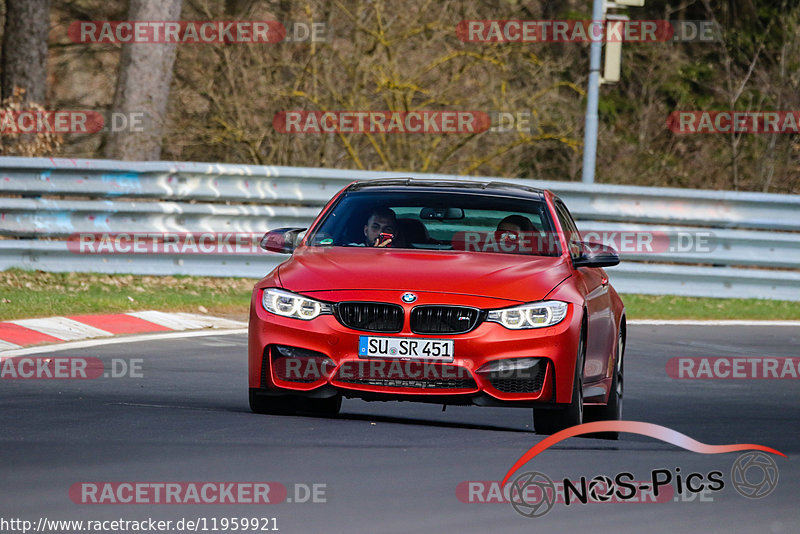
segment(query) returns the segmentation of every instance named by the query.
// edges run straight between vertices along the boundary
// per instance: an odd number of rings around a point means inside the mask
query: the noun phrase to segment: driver
[[[392,209],[384,207],[374,208],[367,220],[363,230],[365,238],[365,246],[382,247],[390,247],[394,238],[396,238],[398,227],[397,218],[395,213]],[[379,235],[382,234],[392,234],[392,237],[381,239]]]

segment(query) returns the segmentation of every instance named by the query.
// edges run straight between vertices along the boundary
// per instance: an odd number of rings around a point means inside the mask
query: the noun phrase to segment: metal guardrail
[[[555,191],[563,198],[577,219],[661,223],[691,224],[721,228],[741,228],[800,231],[800,195],[783,195],[759,193],[693,190],[579,183],[506,178],[309,168],[175,162],[151,162],[137,163],[102,160],[86,160],[0,157],[1,189],[8,194],[74,197],[129,198],[223,202],[256,202],[262,204],[321,206],[336,192],[353,180],[416,177],[444,180],[493,180],[531,185]]]
[[[0,269],[19,267],[56,271],[83,271],[261,277],[285,257],[268,254],[238,255],[83,255],[69,251],[63,238],[81,232],[235,232],[260,233],[279,226],[308,226],[324,203],[349,182],[358,179],[410,177],[441,180],[492,180],[530,185],[553,190],[566,202],[582,229],[605,232],[657,232],[712,235],[708,249],[671,247],[656,254],[622,251],[623,264],[608,271],[616,287],[622,292],[800,300],[800,195],[724,192],[449,175],[178,162],[138,162],[0,157]]]
[[[295,226],[307,224],[320,212],[318,207],[237,205],[195,204],[171,202],[148,202],[73,200],[37,198],[0,198],[0,211],[5,217],[0,222],[0,234],[17,237],[63,237],[80,232],[187,232],[191,231],[242,232],[263,232],[266,227]]]

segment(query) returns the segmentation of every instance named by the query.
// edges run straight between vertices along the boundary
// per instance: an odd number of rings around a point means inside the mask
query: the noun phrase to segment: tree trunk
[[[160,157],[166,111],[176,50],[176,43],[127,43],[123,45],[112,112],[126,118],[129,127],[122,131],[109,131],[104,152],[107,158],[126,160],[158,160]],[[180,19],[181,0],[163,0],[155,2],[148,0],[130,0],[129,20],[151,21]],[[138,128],[131,127],[131,117],[143,118]]]
[[[2,99],[13,95],[15,88],[20,88],[25,91],[24,102],[33,102],[43,105],[46,97],[47,77],[47,61],[50,0],[6,0],[6,13],[2,52]]]

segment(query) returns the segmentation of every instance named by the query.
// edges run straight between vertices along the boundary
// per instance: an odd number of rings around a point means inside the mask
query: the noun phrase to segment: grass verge
[[[68,315],[123,312],[152,309],[164,311],[179,311],[217,315],[245,320],[248,313],[250,296],[255,280],[247,278],[214,278],[210,277],[111,275],[83,273],[53,273],[12,269],[0,273],[0,320]],[[629,319],[703,319],[800,320],[800,306],[797,302],[750,299],[721,299],[627,294],[623,296]]]
[[[236,318],[242,320],[247,318],[250,296],[255,280],[248,278],[218,278],[208,277],[115,275],[80,273],[53,273],[12,269],[0,273],[0,320],[55,316],[123,312],[146,310],[177,311],[199,313]]]
[[[800,306],[799,302],[752,299],[728,299],[687,297],[664,295],[648,295],[626,294],[622,296],[629,319],[695,319],[718,320],[728,319],[743,320],[800,320]]]

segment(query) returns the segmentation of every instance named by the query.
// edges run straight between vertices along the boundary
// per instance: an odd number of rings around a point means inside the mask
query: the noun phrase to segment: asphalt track
[[[740,453],[702,455],[642,435],[626,434],[617,442],[572,437],[536,457],[520,471],[540,471],[557,480],[631,471],[639,481],[648,479],[653,468],[680,469],[681,473],[722,471],[725,489],[700,498],[678,497],[665,503],[623,503],[557,504],[545,517],[523,518],[506,503],[463,503],[455,490],[461,481],[501,480],[512,464],[542,437],[532,433],[530,410],[469,407],[447,407],[407,403],[370,403],[346,399],[339,418],[259,416],[249,412],[246,396],[246,336],[234,335],[150,341],[68,350],[49,355],[142,359],[142,377],[86,380],[0,380],[0,518],[112,520],[247,517],[274,517],[281,533],[420,532],[610,532],[629,533],[680,532],[800,532],[800,380],[673,380],[665,372],[666,361],[672,356],[800,356],[800,327],[652,326],[630,326],[626,366],[625,418],[664,425],[708,444],[755,443],[777,448],[789,458],[774,457],[780,471],[776,491],[761,499],[746,499],[731,487],[731,467]],[[67,494],[71,484],[86,481],[278,481],[292,492],[295,484],[325,484],[326,503],[250,505],[90,505],[74,503]]]

